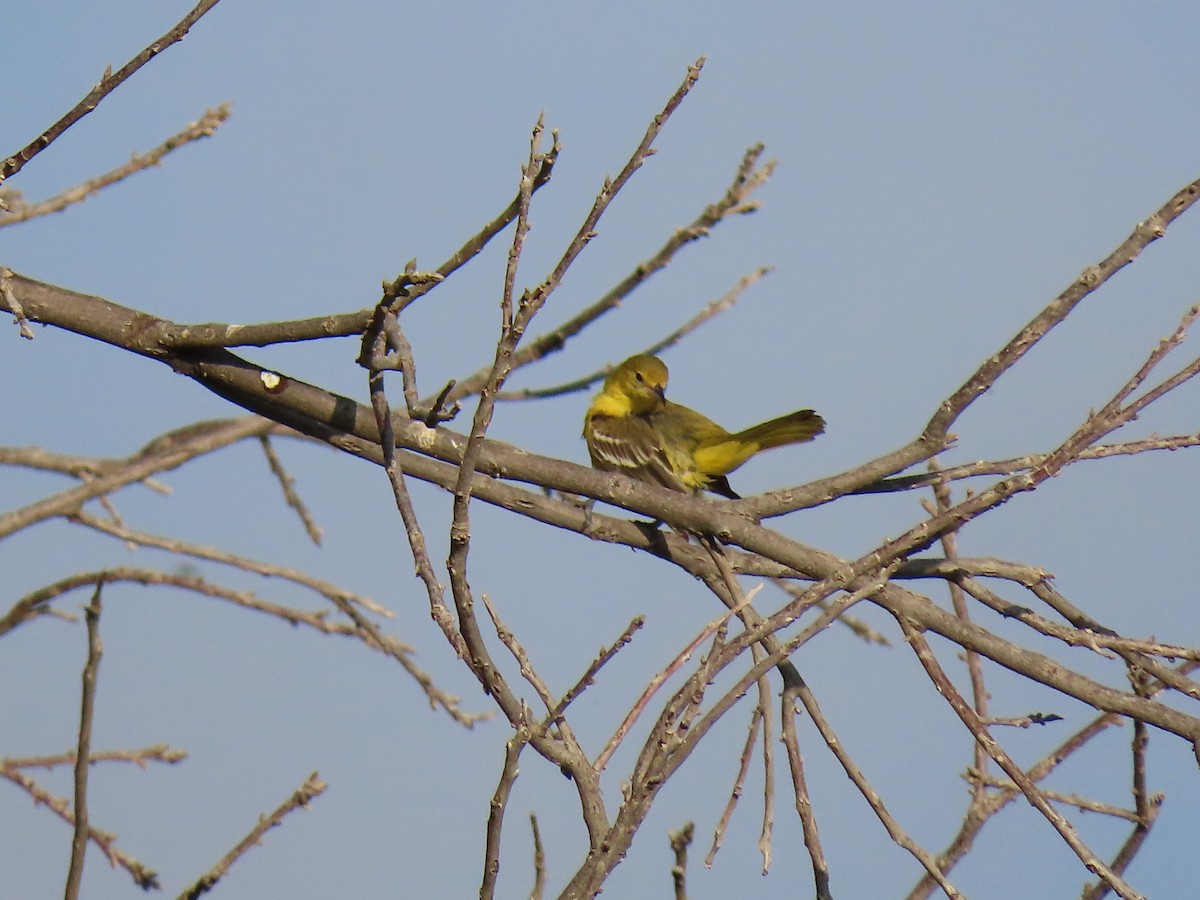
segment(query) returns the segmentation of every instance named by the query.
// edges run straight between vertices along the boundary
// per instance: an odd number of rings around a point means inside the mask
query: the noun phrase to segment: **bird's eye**
[[[642,382],[644,381],[644,377],[642,373],[641,372],[637,372],[636,374],[635,372],[635,377],[638,382]]]

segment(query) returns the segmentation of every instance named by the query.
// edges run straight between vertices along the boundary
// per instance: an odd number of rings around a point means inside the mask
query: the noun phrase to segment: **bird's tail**
[[[796,443],[807,442],[824,432],[825,422],[813,409],[804,409],[754,426],[732,435],[735,440],[748,444],[756,444],[759,451]]]
[[[760,451],[790,444],[809,441],[824,431],[824,420],[811,409],[799,411],[756,425],[737,433],[700,442],[693,452],[693,459],[696,468],[710,479],[725,475],[739,467],[752,456]],[[719,488],[708,485],[709,489],[731,497]]]

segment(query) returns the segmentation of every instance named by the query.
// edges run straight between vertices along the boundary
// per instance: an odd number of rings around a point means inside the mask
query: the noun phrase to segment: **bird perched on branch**
[[[639,355],[627,359],[606,378],[603,389],[595,396],[587,412],[583,431],[593,466],[599,470],[621,472],[641,480],[683,492],[711,491],[732,499],[741,499],[731,488],[726,476],[756,453],[781,446],[809,441],[824,431],[825,421],[811,409],[800,410],[732,434],[700,413],[665,399],[668,376],[667,367],[655,356]]]

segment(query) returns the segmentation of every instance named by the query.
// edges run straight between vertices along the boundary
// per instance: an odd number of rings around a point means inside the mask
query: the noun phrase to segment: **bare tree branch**
[[[89,826],[88,835],[114,867],[120,867],[129,873],[135,884],[145,890],[160,889],[157,873],[115,846],[116,835]],[[16,768],[0,765],[0,776],[23,790],[39,805],[44,806],[64,821],[73,826],[75,820],[74,813],[68,801],[52,794]]]
[[[503,769],[489,809],[484,860],[484,870],[480,893],[481,900],[489,900],[495,896],[496,883],[501,864],[500,857],[501,836],[504,818],[512,788],[519,773],[518,761],[520,753],[528,743],[527,734],[520,731],[506,742]]]
[[[322,530],[316,523],[303,500],[295,490],[294,480],[287,472],[271,444],[267,434],[259,434],[259,441],[272,472],[280,483],[287,505],[297,513],[311,541],[319,547],[321,540]]]
[[[639,352],[655,355],[676,344],[686,336],[718,315],[731,309],[746,289],[766,275],[771,269],[764,267],[744,277],[727,293],[706,305],[697,315],[661,340]],[[497,392],[497,399],[505,401],[543,399],[586,390],[604,379],[614,368],[610,365],[564,384],[537,389],[510,390]]]
[[[311,801],[322,794],[328,786],[314,771],[306,780],[288,799],[269,815],[260,817],[258,824],[224,857],[190,887],[181,894],[179,900],[194,900],[211,890],[239,858],[253,847],[258,845],[269,830],[282,824],[285,817],[299,807],[307,809]]]
[[[738,801],[742,795],[744,783],[749,771],[753,751],[764,716],[764,707],[756,706],[752,714],[745,743],[740,758],[740,765],[729,798],[714,830],[712,845],[704,861],[706,867],[711,868],[716,855],[722,844],[728,825]]]
[[[533,339],[513,354],[514,370],[563,348],[569,340],[607,313],[619,307],[623,300],[653,275],[667,266],[679,251],[693,241],[709,236],[713,227],[735,215],[752,212],[758,207],[757,202],[749,199],[751,194],[772,176],[775,166],[774,161],[758,165],[764,148],[760,143],[748,149],[726,194],[716,202],[710,205],[689,225],[677,230],[652,257],[639,263],[630,274],[597,301],[552,331]],[[481,370],[459,381],[453,393],[458,398],[477,393],[482,386],[487,370]],[[722,297],[679,330],[687,333],[727,307]],[[577,387],[578,381],[553,391],[553,394],[585,389],[587,385]],[[742,280],[751,283],[766,271],[760,270]],[[672,342],[669,337],[658,345],[660,349]],[[736,286],[729,294],[741,294]],[[595,383],[593,374],[587,384]]]
[[[87,660],[82,673],[82,692],[80,724],[74,770],[74,828],[71,854],[64,897],[68,900],[78,900],[89,834],[87,792],[88,788],[88,775],[92,761],[90,751],[99,663],[103,652],[99,629],[99,621],[102,609],[103,581],[97,583],[90,604],[85,608],[88,640]]]
[[[132,763],[145,770],[150,762],[161,762],[173,765],[187,758],[187,752],[182,750],[174,750],[165,744],[158,744],[138,750],[124,750],[94,751],[89,754],[92,764],[112,761]],[[0,757],[0,768],[20,769],[27,768],[44,768],[48,770],[58,766],[67,765],[74,767],[77,757],[76,751],[61,754],[29,757]]]
[[[1034,782],[1018,767],[991,736],[974,711],[957,692],[941,668],[924,638],[909,622],[901,619],[900,623],[911,646],[937,688],[988,754],[1016,784],[1027,799],[1049,822],[1078,857],[1088,870],[1100,876],[1106,884],[1127,900],[1145,900],[1115,872],[1098,858],[1080,839],[1071,824],[1050,805]]]
[[[28,204],[19,198],[14,202],[13,191],[6,191],[8,212],[0,211],[0,228],[61,211],[72,205],[80,203],[110,186],[160,163],[163,158],[173,151],[190,143],[212,136],[230,115],[230,105],[226,103],[214,109],[208,109],[202,117],[145,154],[134,154],[129,162],[109,172],[88,180],[46,200]]]
[[[537,819],[535,814],[531,813],[530,818],[534,850],[534,883],[530,896],[531,900],[542,900],[544,895],[546,878],[545,855]]]
[[[543,152],[544,123],[537,121],[514,200],[436,270],[419,270],[415,259],[384,285],[374,308],[288,323],[183,325],[0,270],[0,307],[12,312],[24,337],[34,322],[51,324],[166,364],[208,390],[263,417],[196,425],[162,437],[125,461],[74,457],[28,448],[0,448],[0,462],[67,474],[83,483],[0,516],[0,538],[57,517],[127,541],[294,580],[316,591],[336,608],[307,613],[194,578],[126,567],[74,574],[21,597],[0,618],[0,636],[41,614],[67,614],[53,602],[71,589],[97,585],[88,619],[92,696],[86,683],[75,767],[76,812],[35,786],[20,766],[66,764],[58,756],[0,761],[0,774],[71,822],[75,829],[67,895],[76,896],[88,839],[115,859],[110,839],[87,824],[86,768],[103,755],[90,753],[100,585],[119,580],[178,587],[356,640],[393,658],[420,683],[430,701],[467,726],[477,720],[412,663],[410,647],[382,631],[369,615],[386,609],[312,578],[126,526],[112,493],[244,437],[258,436],[273,472],[315,543],[320,535],[267,434],[300,434],[383,467],[431,613],[444,637],[512,728],[487,825],[480,895],[494,897],[502,861],[503,825],[525,746],[572,779],[587,833],[587,853],[566,885],[565,897],[594,896],[629,849],[661,789],[725,715],[754,687],[759,693],[731,797],[714,831],[711,865],[741,791],[760,729],[763,737],[764,797],[760,843],[764,875],[772,862],[775,813],[773,671],[782,678],[782,736],[817,896],[829,898],[831,874],[807,784],[795,719],[801,702],[830,752],[888,832],[926,871],[911,896],[961,896],[947,878],[986,823],[1018,795],[1030,801],[1100,881],[1086,896],[1140,896],[1122,878],[1156,820],[1161,795],[1150,795],[1145,770],[1150,728],[1178,736],[1200,753],[1200,687],[1189,675],[1200,661],[1200,648],[1119,634],[1051,583],[1051,573],[1038,565],[959,555],[957,534],[973,521],[1085,459],[1200,445],[1200,434],[1099,443],[1200,372],[1200,358],[1150,378],[1182,343],[1200,308],[1195,306],[1113,395],[1086,416],[1060,445],[1011,460],[983,460],[942,470],[934,456],[954,444],[957,419],[1093,292],[1134,259],[1197,199],[1200,180],[1182,189],[1103,260],[1089,268],[941,402],[913,441],[830,478],[731,503],[688,495],[526,452],[488,437],[497,400],[551,396],[591,385],[603,371],[557,387],[505,392],[513,371],[558,350],[721,222],[756,208],[753,191],[772,174],[760,145],[749,148],[727,193],[591,305],[540,337],[525,340],[530,327],[597,231],[608,206],[653,152],[660,130],[697,81],[701,58],[653,121],[619,173],[603,185],[554,265],[534,287],[518,288],[535,193],[548,181],[560,150],[557,133]],[[576,734],[582,694],[605,667],[628,664],[619,653],[643,622],[637,616],[613,645],[600,651],[564,695],[552,691],[469,567],[475,499],[588,538],[644,550],[700,579],[727,609],[630,698],[629,712],[593,760]],[[846,614],[859,602],[888,612],[972,740],[969,803],[957,835],[936,858],[908,834],[836,734],[790,656],[840,621],[872,641],[886,637]],[[416,355],[401,317],[510,225],[514,225],[500,294],[495,354],[488,364],[421,400]],[[924,488],[934,490],[925,515],[855,560],[811,547],[763,524],[767,519],[852,494]],[[984,660],[1101,711],[1100,716],[1027,772],[1017,767],[992,735],[990,726],[1048,724],[1058,713],[992,716]],[[226,348],[361,334],[357,362],[367,369],[368,406],[241,358]],[[1132,811],[1085,796],[1044,790],[1040,784],[1064,759],[1123,718],[1132,718]],[[409,489],[411,477],[435,484],[450,495],[449,601]],[[1130,821],[1133,828],[1110,864],[1095,856],[1057,807],[1062,804]],[[325,788],[314,773],[300,791],[183,895],[204,894],[270,826]],[[941,635],[964,652],[972,699],[960,695],[932,653],[925,632]],[[629,773],[606,770],[637,718],[652,709],[653,722]],[[662,349],[729,307],[762,268],[651,349]],[[478,621],[477,595],[522,676],[509,681]],[[776,579],[786,592],[754,606],[736,576],[751,573]],[[690,825],[672,836],[676,896],[685,896]],[[61,122],[0,168],[1,181],[87,111]],[[901,578],[945,581],[952,612],[896,581]],[[61,208],[146,163],[141,159],[49,202]],[[579,505],[576,496],[608,503],[653,521],[635,524]],[[534,819],[534,897],[545,891],[545,851]],[[94,104],[169,42],[101,81]],[[446,428],[466,397],[479,397],[466,435]],[[972,598],[1004,619],[993,632],[972,619]],[[1068,665],[1048,654],[1068,647],[1103,670]],[[699,659],[665,700],[657,691],[696,654]],[[990,477],[957,501],[948,486],[959,479]],[[209,0],[165,36],[176,40],[214,4]],[[403,403],[387,398],[388,372],[401,375]],[[1129,689],[1113,688],[1112,666],[1129,675]],[[605,807],[619,779],[620,803],[612,817]],[[107,519],[84,510],[90,500],[102,503]],[[927,474],[898,474],[930,460]],[[147,884],[154,874],[127,864]],[[940,545],[941,558],[915,557]],[[1009,780],[991,774],[993,759]]]
[[[687,900],[687,893],[686,882],[688,849],[692,842],[694,835],[694,822],[688,822],[681,829],[669,833],[669,842],[675,858],[675,862],[671,869],[675,900]]]
[[[192,26],[204,15],[216,5],[219,0],[201,0],[182,20],[158,39],[150,44],[116,73],[111,73],[111,67],[105,71],[100,81],[79,103],[32,142],[0,163],[0,184],[19,171],[27,163],[78,121],[96,108],[103,99],[144,65],[168,47],[184,38]]]

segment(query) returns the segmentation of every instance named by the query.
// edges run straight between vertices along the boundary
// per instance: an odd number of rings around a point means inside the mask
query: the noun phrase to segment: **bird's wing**
[[[675,471],[650,425],[642,418],[635,416],[612,417],[595,415],[589,422],[585,434],[593,465],[600,470],[623,472],[644,481],[687,493],[688,488]]]

